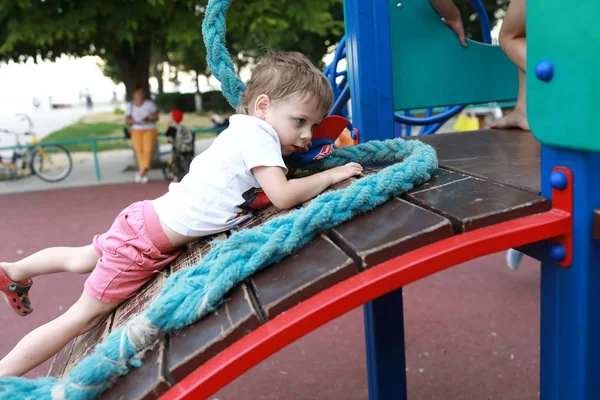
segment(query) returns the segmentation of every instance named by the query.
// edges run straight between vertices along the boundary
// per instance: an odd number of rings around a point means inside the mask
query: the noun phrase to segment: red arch
[[[565,210],[555,209],[546,212],[499,224],[454,236],[421,248],[378,265],[333,286],[294,307],[253,331],[205,363],[162,396],[160,400],[203,399],[207,398],[252,367],[292,342],[339,316],[363,304],[417,280],[472,259],[506,249],[570,234],[571,226],[571,210],[567,206]]]

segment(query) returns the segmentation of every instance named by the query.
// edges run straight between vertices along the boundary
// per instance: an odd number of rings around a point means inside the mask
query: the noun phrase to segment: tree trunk
[[[164,62],[160,61],[155,64],[155,65],[153,69],[153,75],[156,80],[157,80],[158,84],[158,93],[163,95],[164,91],[163,69],[163,63]]]
[[[149,78],[150,70],[150,41],[149,41],[130,43],[125,41],[121,43],[119,48],[115,55],[116,62],[123,82],[126,88],[126,97],[127,101],[131,101],[133,92],[137,86],[144,89],[146,96],[150,98]]]
[[[141,87],[146,95],[146,98],[151,99],[149,83],[151,47],[149,39],[147,41],[131,43],[125,41],[121,43],[119,48],[115,55],[116,62],[123,82],[126,88],[126,100],[131,102],[133,93],[137,87]],[[151,168],[159,168],[161,164],[159,156],[158,142],[155,143],[151,161]],[[134,165],[138,166],[134,153],[133,158]]]
[[[202,99],[200,91],[199,79],[200,75],[198,71],[196,69],[195,72],[196,92],[194,97],[195,107],[196,112],[200,112],[203,111],[203,106]]]

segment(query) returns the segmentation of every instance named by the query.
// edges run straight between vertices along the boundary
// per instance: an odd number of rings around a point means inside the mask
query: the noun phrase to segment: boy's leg
[[[24,282],[28,279],[40,275],[61,272],[72,272],[80,274],[90,273],[94,268],[99,257],[91,244],[83,247],[60,247],[48,248],[35,253],[19,261],[12,263],[0,263],[0,267],[10,280],[17,282]]]
[[[526,0],[512,0],[507,10],[499,36],[500,46],[511,61],[517,66],[518,70],[519,87],[515,109],[505,117],[490,125],[493,128],[520,128],[526,130],[530,130],[526,113],[526,78],[525,74],[526,66],[526,18],[525,14]]]
[[[23,338],[7,356],[0,361],[0,376],[21,376],[44,362],[55,354],[73,339],[78,336],[87,332],[97,325],[110,312],[120,303],[104,303],[83,292],[79,300],[64,314],[31,332]]]

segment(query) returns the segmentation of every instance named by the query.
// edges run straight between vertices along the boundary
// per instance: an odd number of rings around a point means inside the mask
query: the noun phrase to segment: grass
[[[124,125],[124,116],[113,113],[98,113],[84,117],[74,124],[54,132],[44,138],[41,142],[50,142],[79,139],[106,137],[124,138],[123,129]],[[184,115],[183,123],[192,130],[196,129],[209,128],[212,126],[210,119],[207,115],[190,113]],[[127,140],[116,140],[98,142],[98,151],[102,151],[118,149],[126,149],[131,148],[131,143]],[[85,151],[91,151],[91,142],[84,142],[84,143],[65,145],[68,150],[72,152]],[[164,134],[171,116],[168,114],[161,114],[157,126],[159,132]],[[217,135],[210,133],[196,134],[196,138],[203,138],[214,137]],[[159,137],[159,143],[166,143],[167,139],[164,137]]]
[[[81,121],[77,123],[54,132],[43,139],[42,142],[53,142],[66,140],[90,138],[105,137],[118,137],[123,138],[123,124],[107,122],[85,123]],[[98,142],[98,151],[126,148],[130,146],[129,142],[124,140],[115,140],[113,141],[106,141]],[[91,151],[91,142],[85,142],[83,143],[65,145],[68,151],[72,152],[83,151]]]

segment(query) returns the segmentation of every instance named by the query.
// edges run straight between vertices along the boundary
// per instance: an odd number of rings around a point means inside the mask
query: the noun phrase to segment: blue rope
[[[238,109],[241,102],[241,97],[244,91],[244,85],[240,78],[236,75],[232,60],[225,46],[225,32],[226,26],[225,19],[225,15],[231,3],[231,0],[209,0],[205,12],[205,16],[202,27],[203,38],[207,52],[207,63],[215,77],[221,82],[223,94],[234,109]]]
[[[215,243],[215,247],[196,265],[183,270],[169,278],[160,294],[143,314],[131,320],[111,334],[61,380],[54,378],[29,379],[13,377],[0,378],[0,400],[26,399],[39,400],[78,399],[95,399],[120,376],[141,365],[140,355],[168,332],[181,329],[197,321],[218,307],[228,291],[257,271],[297,251],[320,233],[374,208],[430,179],[432,172],[438,167],[434,148],[415,140],[394,139],[381,142],[372,141],[361,145],[337,149],[331,156],[308,165],[309,169],[320,170],[335,167],[354,161],[363,165],[387,163],[395,163],[376,174],[359,179],[345,189],[321,194],[306,207],[271,220],[259,227],[234,233],[228,240]],[[208,51],[208,60],[213,72],[223,84],[223,91],[232,105],[237,108],[244,86],[234,72],[229,55],[224,46],[224,16],[231,0],[209,0],[203,30]]]

